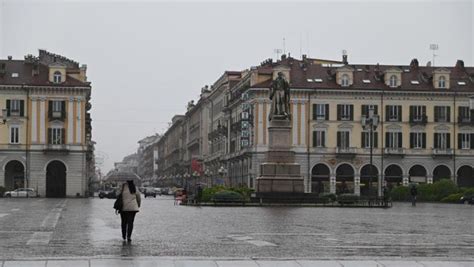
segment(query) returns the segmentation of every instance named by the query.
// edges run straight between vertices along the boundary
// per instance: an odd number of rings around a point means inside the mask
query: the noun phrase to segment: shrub
[[[221,185],[217,186],[216,186],[209,188],[204,188],[202,194],[201,201],[205,202],[209,202],[214,194],[218,193],[217,192],[225,190],[225,187]]]
[[[235,200],[239,201],[244,200],[243,196],[239,193],[234,191],[226,190],[222,191],[220,191],[214,194],[212,198],[210,199],[213,201],[220,201],[231,200]]]
[[[392,200],[395,201],[409,201],[411,197],[410,192],[410,188],[405,186],[397,186],[391,190],[389,194]]]
[[[460,188],[459,192],[464,194],[465,195],[474,195],[474,187],[462,187],[464,188]]]
[[[456,186],[454,182],[449,179],[443,179],[432,184],[425,184],[419,185],[418,196],[420,201],[439,201],[444,198],[452,194],[458,193],[459,191],[458,187]]]
[[[352,194],[342,194],[337,196],[337,201],[342,204],[349,204],[357,202],[360,198],[358,195]]]
[[[332,193],[323,193],[318,196],[321,198],[327,198],[328,200],[328,202],[335,202],[337,198],[336,194]]]
[[[6,188],[2,186],[0,186],[0,197],[3,197],[5,192],[6,192]]]
[[[455,193],[441,199],[441,202],[450,203],[459,203],[460,199],[463,195],[463,193]]]

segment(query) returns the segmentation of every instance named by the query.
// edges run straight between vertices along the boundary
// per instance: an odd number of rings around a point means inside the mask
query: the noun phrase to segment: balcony
[[[469,117],[465,117],[459,116],[458,119],[458,123],[461,125],[474,125],[474,119],[472,119]]]
[[[423,115],[419,116],[410,116],[409,122],[411,123],[409,124],[416,125],[425,125],[427,122],[427,117],[426,115]]]
[[[405,153],[405,152],[404,148],[396,148],[388,147],[384,149],[384,155],[387,156],[404,157]]]
[[[50,121],[55,120],[60,120],[64,121],[66,117],[66,112],[64,111],[53,111],[51,110],[48,115]]]
[[[352,147],[337,147],[336,150],[336,156],[339,157],[347,157],[351,158],[355,157],[356,153],[356,148]]]
[[[453,155],[453,149],[447,148],[433,148],[432,151],[432,156],[433,158],[438,157],[452,157]]]
[[[18,109],[14,109],[16,110],[10,110],[10,114],[9,116],[15,117],[19,117],[20,115],[20,110]]]
[[[48,144],[44,145],[43,151],[45,154],[48,153],[55,153],[68,154],[70,149],[69,145],[63,144]]]

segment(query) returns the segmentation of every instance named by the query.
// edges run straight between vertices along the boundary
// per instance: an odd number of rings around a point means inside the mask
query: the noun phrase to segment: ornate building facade
[[[0,60],[0,107],[4,116],[0,129],[0,141],[1,145],[0,162],[3,169],[0,173],[0,186],[4,186],[8,190],[25,187],[34,188],[42,196],[51,197],[86,196],[95,173],[94,158],[94,143],[92,139],[92,131],[90,111],[91,86],[86,77],[86,65],[79,66],[78,62],[40,49],[38,57],[27,55],[24,60],[14,60],[10,57],[6,60]]]
[[[283,56],[276,63],[269,59],[259,66],[240,72],[228,72],[234,74],[232,81],[227,87],[223,87],[226,75],[222,76],[199,101],[211,119],[199,127],[209,127],[208,150],[201,150],[200,155],[204,163],[202,176],[211,177],[211,181],[223,177],[228,185],[246,185],[253,188],[268,147],[268,117],[270,106],[268,87],[279,71],[283,73],[291,88],[292,144],[305,181],[305,192],[321,192],[368,194],[373,190],[381,194],[382,186],[406,185],[411,182],[430,183],[445,178],[453,180],[460,186],[474,186],[474,117],[472,111],[471,97],[474,93],[474,68],[468,67],[460,60],[453,66],[447,67],[420,66],[415,58],[407,65],[349,64],[345,55],[341,62],[307,58],[298,59]],[[216,99],[223,98],[221,113],[216,110]],[[225,142],[224,149],[218,150],[220,142]]]

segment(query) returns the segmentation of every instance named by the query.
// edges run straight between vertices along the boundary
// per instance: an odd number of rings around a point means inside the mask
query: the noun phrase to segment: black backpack
[[[122,211],[123,207],[123,203],[122,194],[120,194],[116,197],[118,198],[115,200],[113,208],[117,211],[119,212]]]

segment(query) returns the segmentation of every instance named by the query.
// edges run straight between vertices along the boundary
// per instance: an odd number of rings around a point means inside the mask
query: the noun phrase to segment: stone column
[[[82,99],[81,98],[77,98],[77,110],[76,114],[77,118],[76,123],[77,123],[76,132],[76,143],[81,144],[82,144],[82,107],[81,103]]]
[[[37,107],[38,99],[35,97],[31,97],[31,137],[30,135],[32,144],[33,143],[37,143],[38,142],[37,135],[38,129],[37,120],[37,116],[40,114],[37,114]]]
[[[408,186],[409,182],[409,178],[408,175],[403,175],[403,186]]]
[[[384,182],[383,178],[383,174],[379,174],[378,177],[378,196],[381,197],[382,197],[383,193],[383,189],[382,191],[383,186],[383,182]]]
[[[354,194],[360,196],[360,175],[355,175],[354,178]]]
[[[335,194],[336,192],[336,176],[333,174],[331,174],[330,179],[330,193],[331,193]]]
[[[68,122],[68,127],[67,136],[68,144],[72,144],[75,142],[74,137],[74,98],[72,97],[69,98],[67,114]]]
[[[46,144],[46,128],[45,130],[46,109],[45,104],[46,106],[46,98],[42,97],[41,99],[40,97],[40,115],[39,113],[40,119],[40,128],[39,126],[40,134],[40,138],[39,142],[42,144]]]
[[[433,176],[432,175],[428,175],[427,178],[427,184],[433,184]]]

